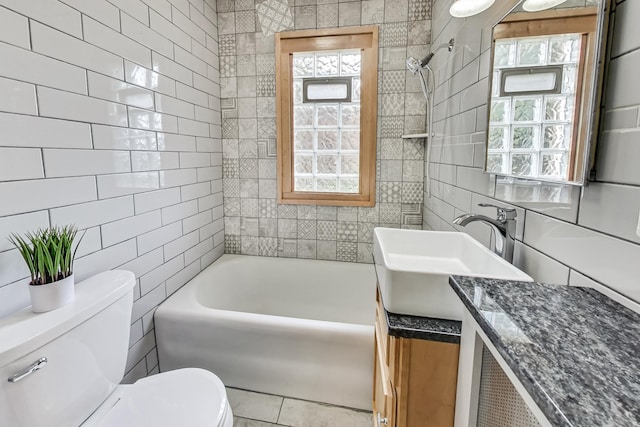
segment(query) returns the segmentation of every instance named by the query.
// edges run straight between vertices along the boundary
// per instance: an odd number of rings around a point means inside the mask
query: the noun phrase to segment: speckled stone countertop
[[[402,338],[411,338],[460,344],[461,322],[449,320],[398,314],[389,312],[385,309],[386,316],[389,335]]]
[[[632,311],[594,290],[586,288],[453,276],[449,283],[505,361],[553,426],[610,426],[623,427],[640,426],[640,315]]]

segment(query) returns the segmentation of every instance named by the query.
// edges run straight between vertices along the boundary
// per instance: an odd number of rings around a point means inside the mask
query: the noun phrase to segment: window
[[[278,203],[332,205],[373,206],[375,202],[375,162],[376,144],[378,27],[358,27],[341,29],[288,32],[276,34],[278,194]]]

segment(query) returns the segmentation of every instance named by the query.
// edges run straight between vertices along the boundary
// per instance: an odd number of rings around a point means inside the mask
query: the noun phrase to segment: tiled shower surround
[[[261,24],[266,22],[256,9],[254,1],[218,0],[220,51],[225,241],[225,252],[255,255],[311,258],[357,262],[371,262],[372,232],[375,226],[422,228],[424,140],[402,140],[400,135],[425,132],[426,105],[417,78],[406,71],[405,61],[408,56],[422,57],[426,55],[430,38],[430,0],[368,0],[364,1],[290,0],[288,8],[294,23],[290,30],[344,27],[362,25],[378,25],[380,29],[378,83],[377,198],[373,208],[279,205],[276,201],[276,146],[274,37],[269,30],[287,28],[287,15],[275,24],[270,20],[264,29]],[[274,7],[286,0],[270,0],[270,7]]]
[[[26,283],[28,272],[18,253],[5,239],[8,234],[58,224],[74,224],[86,230],[74,269],[78,280],[108,269],[119,268],[132,270],[137,278],[125,382],[158,371],[152,313],[163,300],[223,253],[222,169],[216,1],[192,0],[0,0],[0,223],[0,316],[29,305]]]

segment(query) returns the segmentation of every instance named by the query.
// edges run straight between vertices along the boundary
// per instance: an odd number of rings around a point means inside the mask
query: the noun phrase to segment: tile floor
[[[234,414],[234,427],[277,427],[281,426],[298,427],[371,427],[373,423],[371,412],[363,411],[320,403],[307,401],[231,388],[227,388],[227,395]]]

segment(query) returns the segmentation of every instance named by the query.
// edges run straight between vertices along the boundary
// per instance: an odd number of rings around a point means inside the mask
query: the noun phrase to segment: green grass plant
[[[9,237],[9,241],[18,249],[27,265],[31,276],[31,285],[43,285],[61,280],[73,274],[73,264],[78,247],[84,234],[80,238],[74,249],[74,242],[79,231],[73,226],[57,226],[26,233],[24,237],[14,233]]]

